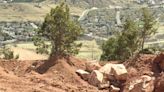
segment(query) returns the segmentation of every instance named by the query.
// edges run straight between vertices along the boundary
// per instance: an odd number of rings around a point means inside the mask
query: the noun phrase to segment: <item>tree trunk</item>
[[[143,51],[144,47],[145,40],[145,36],[143,36],[141,45],[142,47],[141,46],[141,51]]]

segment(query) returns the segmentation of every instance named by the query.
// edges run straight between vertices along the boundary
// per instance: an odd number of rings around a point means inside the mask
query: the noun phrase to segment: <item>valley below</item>
[[[104,7],[98,8],[95,7],[84,9],[84,7],[78,7],[75,5],[70,5],[70,11],[73,19],[79,22],[81,26],[84,30],[84,36],[82,36],[80,41],[82,41],[85,45],[85,41],[87,41],[91,42],[96,41],[96,43],[90,44],[86,47],[84,46],[86,45],[82,46],[88,50],[83,51],[80,52],[78,56],[83,58],[90,59],[94,59],[98,60],[100,56],[101,52],[100,48],[103,42],[104,42],[109,38],[113,36],[113,34],[119,30],[121,30],[120,27],[124,22],[127,16],[130,16],[136,19],[140,16],[140,8],[138,8],[142,6],[133,6],[128,8],[123,6]],[[50,1],[46,1],[48,2],[34,3],[27,3],[23,2],[19,3],[0,3],[0,30],[5,33],[8,37],[2,37],[0,38],[1,42],[1,45],[6,44],[24,42],[24,44],[31,42],[32,38],[35,34],[35,30],[40,27],[46,15],[50,10],[50,9],[55,7],[57,5],[54,3],[50,3]],[[163,4],[156,4],[158,5],[151,6],[151,9],[154,14],[159,22],[157,34],[147,39],[145,46],[146,47],[158,47],[164,49],[164,8]],[[95,55],[95,56],[91,54],[95,52],[93,49],[89,50],[89,49],[95,46],[97,50],[96,51]],[[93,57],[98,57],[96,58]]]

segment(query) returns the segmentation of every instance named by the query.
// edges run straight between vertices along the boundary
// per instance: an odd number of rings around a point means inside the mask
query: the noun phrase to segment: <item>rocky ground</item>
[[[49,62],[43,60],[37,61],[28,61],[4,60],[0,60],[0,92],[163,92],[164,88],[164,72],[163,74],[164,66],[164,53],[159,55],[140,55],[136,58],[128,60],[132,62],[125,61],[127,62],[120,64],[116,61],[112,61],[111,63],[98,63],[94,61],[79,60],[73,57],[70,57],[66,59],[54,60],[55,61],[59,61],[55,65]]]

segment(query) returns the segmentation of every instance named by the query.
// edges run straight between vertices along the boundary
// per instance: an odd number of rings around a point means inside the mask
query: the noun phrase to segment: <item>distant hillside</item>
[[[78,7],[84,8],[99,7],[107,7],[111,5],[123,6],[124,5],[131,4],[134,2],[132,0],[128,1],[130,0],[65,0],[67,4],[72,5]],[[45,2],[53,3],[57,4],[61,2],[63,0],[45,0]]]
[[[112,5],[113,6],[117,6],[115,5],[120,6],[132,6],[136,5],[149,4],[149,5],[158,4],[164,3],[164,0],[63,0],[64,1],[66,1],[69,5],[73,5],[85,8],[96,7],[107,7]],[[62,0],[44,0],[46,1],[50,1],[52,3],[57,3],[61,2]]]
[[[112,5],[113,6],[126,6],[124,7],[131,6],[140,5],[147,4],[151,5],[164,3],[164,0],[0,0],[0,2],[6,1],[8,2],[12,2],[10,1],[15,2],[46,2],[46,4],[53,4],[51,3],[57,4],[64,1],[70,5],[72,5],[78,7],[84,8],[99,7],[107,7]]]
[[[7,3],[9,4],[4,3],[0,3],[0,21],[42,21],[47,13],[51,10],[49,9],[56,7],[56,5],[54,4],[48,4],[42,3],[38,5],[38,3]],[[80,8],[76,7],[70,7],[70,10],[71,14],[80,15],[84,10]]]

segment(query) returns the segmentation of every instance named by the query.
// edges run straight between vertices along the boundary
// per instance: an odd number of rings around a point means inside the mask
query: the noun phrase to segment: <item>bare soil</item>
[[[50,67],[42,74],[41,75],[39,71],[41,71],[39,67],[45,64],[46,61],[28,61],[4,60],[0,60],[0,92],[106,92],[102,90],[103,91],[98,90],[97,88],[90,85],[79,77],[75,72],[75,70],[80,68],[83,69],[85,68],[85,61],[79,60],[73,57],[69,57],[71,58],[65,59],[64,58],[57,61],[59,62],[53,66]]]
[[[1,59],[0,62],[0,92],[109,92],[109,90],[99,90],[95,87],[89,84],[85,81],[80,78],[75,72],[77,69],[81,69],[85,70],[86,68],[86,60],[80,60],[74,57],[67,57],[69,58],[54,59],[50,60],[55,62],[51,62],[44,60],[21,60],[23,61],[17,60],[5,60]],[[125,89],[127,84],[128,86],[130,81],[138,78],[143,75],[147,75],[154,76],[156,79],[154,92],[163,92],[164,80],[164,73],[162,73],[162,69],[159,66],[159,62],[164,59],[160,57],[160,58],[156,55],[138,55],[140,56],[133,60],[128,60],[132,62],[125,62],[124,64],[126,65],[129,75],[127,79],[128,79],[125,83],[121,84],[121,90]],[[115,60],[111,63],[116,62]]]

